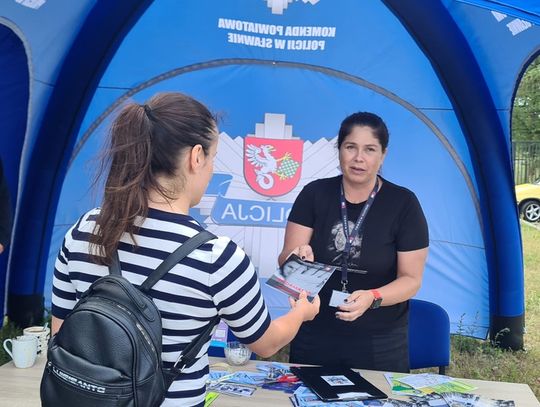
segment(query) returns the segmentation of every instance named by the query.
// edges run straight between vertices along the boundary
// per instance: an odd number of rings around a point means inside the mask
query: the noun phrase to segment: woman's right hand
[[[318,314],[320,305],[320,300],[317,294],[310,303],[307,297],[307,293],[302,291],[297,300],[289,298],[291,309],[288,313],[279,317],[271,322],[269,327],[263,335],[256,341],[247,346],[259,355],[266,358],[271,356],[284,346],[294,339],[303,322],[311,320]]]
[[[315,296],[312,301],[308,300],[306,291],[302,291],[299,296],[298,300],[289,297],[289,301],[291,306],[291,309],[296,310],[302,313],[304,322],[307,321],[313,320],[319,312],[320,304],[320,299],[318,295]]]

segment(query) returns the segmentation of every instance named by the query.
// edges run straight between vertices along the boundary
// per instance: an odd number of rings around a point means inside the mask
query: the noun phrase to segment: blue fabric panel
[[[398,94],[405,100],[417,106],[450,108],[450,103],[428,61],[423,57],[422,52],[397,20],[380,1],[340,0],[338,9],[332,1],[325,0],[313,5],[295,1],[280,15],[272,14],[265,1],[240,0],[225,3],[211,4],[198,0],[184,0],[181,6],[174,0],[162,0],[153,4],[126,38],[99,85],[109,87],[132,88],[142,82],[168,71],[197,63],[228,58],[244,58],[296,62],[328,67],[360,77]],[[252,22],[284,27],[312,26],[335,27],[335,37],[306,37],[250,33],[245,31],[220,28],[219,20]],[[325,41],[325,50],[305,51],[284,49],[254,47],[228,42],[228,35],[247,35],[275,40],[320,39]],[[418,92],[418,84],[422,84],[424,91]],[[343,18],[346,14],[358,18]]]
[[[540,26],[540,4],[533,0],[457,0],[457,1],[476,5],[487,9],[509,14],[518,18],[528,20]]]
[[[48,259],[50,241],[60,188],[75,139],[70,133],[80,124],[79,111],[84,111],[89,100],[87,92],[92,91],[103,68],[118,42],[148,4],[148,1],[134,0],[130,2],[116,3],[97,3],[80,25],[80,30],[73,35],[75,39],[66,53],[65,59],[56,62],[61,66],[58,71],[61,79],[54,87],[47,105],[42,108],[43,120],[36,129],[34,143],[29,149],[26,158],[29,167],[24,169],[25,182],[20,191],[19,214],[24,221],[17,224],[16,240],[13,248],[10,268],[17,270],[10,278],[10,292],[17,294],[42,293]]]
[[[63,60],[87,15],[97,0],[63,0],[47,1],[37,9],[27,7],[10,0],[0,2],[0,21],[4,18],[16,27],[21,32],[26,43],[31,51],[29,57],[32,63],[32,77],[48,83],[55,83]],[[42,109],[45,105],[39,105],[35,108]]]
[[[448,6],[448,10],[466,38],[477,61],[487,84],[497,109],[505,109],[508,115],[512,105],[513,97],[521,72],[531,56],[540,49],[540,26],[518,21],[510,15],[506,16],[495,16],[489,10],[457,2],[453,2]],[[510,139],[509,132],[505,135]]]
[[[14,217],[17,197],[19,164],[23,145],[26,128],[29,97],[29,73],[26,53],[22,42],[10,28],[0,24],[0,76],[0,136],[0,154],[4,175],[8,185],[10,195],[12,212]],[[0,256],[0,303],[3,311],[7,268],[7,262],[9,254],[9,247]]]
[[[463,333],[470,336],[485,338],[488,331],[490,322],[489,313],[489,297],[483,294],[489,292],[489,282],[485,266],[485,254],[482,247],[449,244],[443,241],[430,240],[430,249],[428,257],[428,267],[425,271],[423,284],[416,297],[425,300],[438,303],[446,310],[449,315],[451,323],[451,332],[456,333]],[[439,287],[439,292],[430,288],[435,286]]]
[[[523,268],[518,217],[516,213],[511,164],[504,133],[501,126],[487,86],[476,61],[463,35],[448,14],[443,6],[433,2],[427,6],[422,2],[408,3],[404,8],[404,3],[392,0],[386,0],[400,17],[423,48],[446,87],[474,156],[476,178],[479,185],[479,191],[484,227],[484,235],[490,281],[490,310],[492,315],[509,316],[523,315],[524,309]],[[455,65],[453,61],[462,61]],[[504,213],[509,216],[499,216]]]
[[[30,78],[30,96],[28,116],[28,121],[26,133],[26,137],[21,156],[20,175],[20,187],[24,186],[29,171],[32,164],[31,157],[38,135],[38,131],[41,125],[46,110],[45,108],[54,89],[54,87],[46,83]]]
[[[157,83],[139,84],[140,91],[133,94],[133,99],[140,103],[157,91],[179,90],[197,97],[216,111],[224,113],[226,118],[219,128],[233,138],[253,132],[255,123],[260,122],[266,112],[284,113],[296,136],[314,142],[335,137],[339,123],[343,117],[355,110],[369,109],[379,113],[386,119],[391,133],[389,151],[383,171],[385,177],[410,188],[416,192],[424,208],[428,219],[434,254],[428,261],[424,296],[435,295],[442,290],[449,293],[446,306],[455,310],[456,322],[461,314],[481,314],[483,323],[489,320],[488,308],[477,306],[476,301],[483,296],[461,289],[463,284],[486,287],[486,268],[480,222],[475,207],[475,190],[468,187],[465,178],[469,173],[470,163],[462,163],[465,173],[460,170],[452,144],[457,140],[460,129],[456,121],[448,121],[449,111],[429,111],[432,119],[413,107],[406,109],[395,95],[376,92],[354,82],[304,68],[254,64],[228,65],[191,72],[169,78]],[[120,91],[101,87],[96,93],[79,136],[80,148],[73,160],[64,182],[55,229],[63,230],[78,217],[83,210],[95,205],[95,197],[88,190],[91,159],[100,148],[112,115],[106,117],[90,135],[84,133],[94,127],[96,119],[109,110],[120,97]],[[287,297],[273,290],[265,288],[264,295],[273,315],[278,315],[288,309]],[[448,288],[446,273],[456,273],[457,269],[464,277]],[[58,244],[51,246],[51,263],[56,253]],[[452,257],[436,252],[452,250]],[[487,287],[483,299],[487,304]],[[56,238],[61,242],[62,236],[60,232]],[[445,264],[436,261],[444,257]],[[311,92],[315,85],[318,92]],[[431,177],[425,174],[441,175]]]
[[[467,173],[469,174],[473,189],[477,192],[478,188],[474,177],[473,154],[470,150],[469,144],[464,136],[459,122],[454,111],[452,110],[443,110],[421,109],[420,110],[428,119],[437,124],[438,128],[446,137],[449,143],[452,147]]]

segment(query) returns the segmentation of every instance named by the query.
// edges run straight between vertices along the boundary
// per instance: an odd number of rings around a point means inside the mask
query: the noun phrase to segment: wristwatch
[[[370,307],[370,309],[375,309],[379,308],[382,302],[382,297],[378,290],[374,289],[369,290],[371,291],[374,297],[373,301]]]

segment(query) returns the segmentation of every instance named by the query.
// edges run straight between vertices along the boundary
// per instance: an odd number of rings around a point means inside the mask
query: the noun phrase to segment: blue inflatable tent
[[[24,325],[39,318],[50,304],[53,263],[64,234],[84,211],[99,204],[100,189],[91,189],[94,161],[116,111],[128,100],[143,101],[156,92],[175,90],[190,94],[223,116],[216,172],[205,197],[192,214],[215,233],[229,235],[249,253],[263,281],[273,272],[282,242],[287,213],[302,186],[313,179],[337,174],[337,159],[334,143],[340,120],[356,110],[374,111],[386,120],[392,136],[383,172],[384,176],[415,191],[429,220],[430,250],[423,286],[417,297],[441,304],[450,315],[453,332],[483,338],[499,334],[502,345],[516,349],[523,346],[524,308],[523,265],[519,224],[513,188],[510,135],[511,104],[522,73],[540,49],[540,5],[527,0],[363,0],[233,0],[216,2],[208,0],[127,0],[120,2],[100,0],[4,0],[0,6],[0,152],[14,201],[15,223],[9,257],[2,256],[0,283],[8,317]],[[249,144],[272,143],[281,160],[289,151],[298,164],[289,179],[266,188],[255,182],[246,152]],[[275,316],[287,307],[282,294],[265,289],[265,298]]]

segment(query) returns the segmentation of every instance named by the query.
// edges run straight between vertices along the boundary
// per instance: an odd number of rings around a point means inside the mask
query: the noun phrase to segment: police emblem
[[[301,167],[303,151],[303,140],[291,139],[276,139],[252,137],[246,137],[244,140],[244,175],[248,184],[253,190],[262,195],[271,197],[283,195],[291,191],[299,182],[301,175]]]

